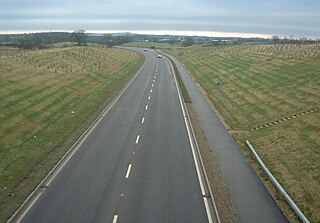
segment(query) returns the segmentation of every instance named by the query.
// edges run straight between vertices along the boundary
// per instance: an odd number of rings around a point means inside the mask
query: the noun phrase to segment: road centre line
[[[149,95],[148,100],[150,100],[151,96],[150,97]]]
[[[118,217],[118,215],[114,215],[112,223],[117,223]]]
[[[154,84],[152,84],[152,87],[154,87]]]
[[[103,118],[107,114],[120,98],[129,87],[134,80],[140,75],[142,70],[146,68],[146,65],[149,60],[146,56],[144,63],[135,74],[112,100],[100,114],[82,134],[76,141],[65,153],[55,165],[49,172],[41,181],[30,194],[23,202],[20,206],[12,215],[7,221],[8,223],[15,222],[19,223],[26,216],[29,211],[34,205],[43,193],[45,191],[42,189],[48,187],[65,166],[86,140]]]
[[[141,123],[143,124],[145,120],[145,117],[143,117]]]
[[[152,89],[150,91],[152,94]]]
[[[129,164],[125,178],[128,179],[129,177],[132,166],[132,164]]]
[[[140,135],[137,135],[136,142],[134,143],[138,144],[140,137]]]
[[[148,105],[146,105],[145,110],[147,110],[148,109]]]
[[[155,80],[152,81],[155,82]]]

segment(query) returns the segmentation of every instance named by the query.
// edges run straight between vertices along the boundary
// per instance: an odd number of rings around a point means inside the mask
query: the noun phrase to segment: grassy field
[[[171,49],[173,46],[168,43],[164,43],[150,42],[129,42],[131,43],[123,44],[126,46],[146,48],[151,48],[151,46],[155,46],[157,50],[158,49]]]
[[[208,97],[223,116],[230,127],[230,131],[236,139],[246,155],[250,157],[243,143],[246,138],[251,141],[266,164],[312,222],[320,222],[320,158],[320,112],[312,109],[320,107],[320,45],[280,45],[265,44],[263,45],[246,45],[205,47],[173,48],[165,52],[175,56],[185,65],[206,92]],[[217,82],[221,82],[221,87],[217,86]]]
[[[73,143],[139,68],[144,60],[143,56],[124,50],[88,46],[86,47],[74,47],[32,51],[0,50],[0,193],[0,222],[4,222],[57,161]]]

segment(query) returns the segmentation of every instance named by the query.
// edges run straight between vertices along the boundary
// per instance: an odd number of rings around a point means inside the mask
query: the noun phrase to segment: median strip
[[[180,89],[185,103],[192,103],[191,99],[184,84],[179,71],[176,65],[172,59],[168,56],[167,58],[169,59],[172,65],[177,78]]]

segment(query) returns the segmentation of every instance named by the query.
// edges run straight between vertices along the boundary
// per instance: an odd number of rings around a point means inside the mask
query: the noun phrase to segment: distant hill
[[[182,44],[186,39],[191,37],[186,36],[172,35],[156,35],[138,34],[127,32],[122,32],[118,33],[112,33],[108,34],[96,33],[85,33],[85,43],[94,43],[103,44],[108,46],[121,45],[121,44],[133,41],[160,42],[165,42],[178,44]],[[24,48],[25,44],[20,44],[23,42],[28,44],[26,45],[34,45],[35,47],[30,48],[41,48],[46,46],[49,44],[64,42],[74,42],[74,33],[70,32],[42,32],[40,33],[18,34],[0,34],[0,45],[9,46],[19,46]],[[308,43],[313,43],[314,41],[303,39],[295,40],[291,39],[272,39],[268,39],[257,37],[246,38],[234,37],[218,37],[196,36],[192,36],[192,38],[195,43],[208,44],[219,44],[227,42],[232,42],[235,44],[246,42],[255,42],[259,43],[266,42],[273,42],[277,40],[277,43],[301,43],[299,42]]]

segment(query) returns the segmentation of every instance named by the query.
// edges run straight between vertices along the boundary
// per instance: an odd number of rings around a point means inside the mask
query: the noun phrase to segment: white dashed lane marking
[[[129,164],[125,178],[127,178],[125,179],[129,178],[130,173],[132,166],[132,164]]]
[[[112,223],[117,223],[118,217],[118,215],[114,215]]]
[[[138,144],[140,137],[140,135],[137,135],[136,142],[134,143]]]

